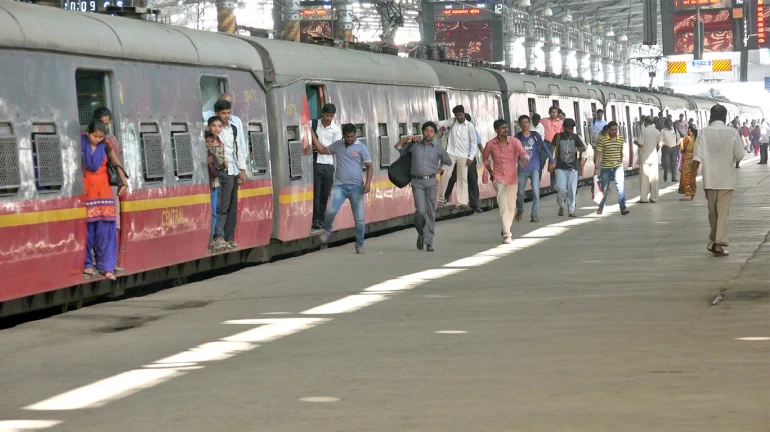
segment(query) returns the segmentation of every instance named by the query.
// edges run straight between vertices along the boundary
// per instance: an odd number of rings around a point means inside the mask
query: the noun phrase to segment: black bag
[[[410,151],[413,144],[411,141],[410,143],[406,144],[408,146],[403,154],[393,163],[388,167],[388,178],[393,184],[400,188],[404,188],[410,183],[412,178],[411,173],[412,156]]]
[[[123,171],[127,180],[129,177],[125,171],[122,166],[117,165],[113,165],[108,154],[107,167],[108,173],[109,185],[112,186],[120,187],[124,185],[121,178],[118,170]],[[106,146],[109,152],[113,154],[114,149],[110,146]]]

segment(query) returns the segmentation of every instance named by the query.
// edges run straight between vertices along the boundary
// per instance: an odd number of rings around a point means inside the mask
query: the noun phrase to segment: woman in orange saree
[[[681,153],[679,171],[681,172],[678,193],[685,195],[679,201],[689,201],[694,199],[696,192],[695,188],[691,183],[692,176],[697,176],[697,172],[693,171],[693,159],[695,144],[698,132],[693,124],[688,129],[688,135],[681,140],[680,147]]]

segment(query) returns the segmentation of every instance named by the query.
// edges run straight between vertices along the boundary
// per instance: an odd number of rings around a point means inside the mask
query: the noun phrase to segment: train
[[[311,231],[313,206],[313,164],[310,138],[311,120],[320,118],[324,102],[337,105],[336,122],[356,124],[357,137],[369,147],[373,160],[373,191],[366,198],[367,233],[409,225],[414,211],[410,188],[397,189],[388,179],[387,169],[399,156],[393,146],[403,135],[419,135],[422,122],[448,118],[454,105],[463,104],[484,140],[494,137],[493,122],[501,117],[513,124],[520,114],[546,111],[556,105],[578,124],[577,132],[590,140],[592,118],[600,107],[620,125],[621,135],[637,137],[641,117],[661,111],[677,118],[681,112],[703,126],[714,101],[575,80],[518,73],[486,65],[460,65],[353,49],[200,31],[133,19],[77,12],[16,2],[1,2],[0,11],[0,223],[0,317],[57,307],[80,307],[84,301],[158,281],[181,280],[190,275],[239,264],[264,262],[278,256],[319,247],[318,237]],[[86,238],[86,215],[79,138],[98,106],[106,106],[113,112],[113,132],[123,147],[123,163],[129,178],[129,189],[120,201],[119,261],[125,270],[116,281],[82,278]],[[224,92],[233,97],[233,113],[242,120],[248,157],[247,179],[238,193],[237,249],[213,253],[208,252],[211,215],[202,116]],[[352,237],[353,219],[347,203],[338,215],[333,241]],[[759,108],[725,102],[731,117],[762,118]],[[626,171],[639,169],[630,138],[622,156]],[[479,182],[481,205],[494,207],[493,185]],[[549,175],[541,177],[544,192],[551,188]],[[590,159],[584,173],[594,171]],[[442,208],[441,216],[455,210]]]

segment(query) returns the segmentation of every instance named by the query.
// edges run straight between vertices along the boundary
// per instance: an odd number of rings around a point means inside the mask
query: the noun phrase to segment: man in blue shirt
[[[593,122],[592,126],[592,130],[593,134],[599,134],[602,130],[608,123],[604,118],[604,110],[600,109],[596,111],[596,117]]]
[[[518,166],[518,192],[516,206],[515,220],[519,222],[522,218],[524,209],[524,200],[527,182],[528,178],[530,180],[533,198],[533,202],[530,222],[539,222],[538,211],[539,210],[541,165],[539,158],[539,151],[545,152],[551,164],[555,163],[550,150],[539,133],[531,130],[530,116],[522,115],[518,119],[521,130],[523,130],[514,136],[520,141],[530,157],[529,163],[526,167]]]
[[[356,126],[349,123],[342,126],[343,140],[337,141],[327,147],[320,143],[314,134],[312,136],[313,144],[319,154],[330,154],[334,156],[336,164],[333,187],[330,202],[325,213],[324,230],[320,237],[322,242],[327,243],[331,235],[334,218],[346,200],[350,201],[351,207],[355,222],[355,235],[356,239],[355,248],[357,254],[364,254],[365,214],[365,195],[371,191],[371,181],[373,173],[372,159],[366,146],[356,138]],[[362,170],[366,166],[367,181],[363,181]]]

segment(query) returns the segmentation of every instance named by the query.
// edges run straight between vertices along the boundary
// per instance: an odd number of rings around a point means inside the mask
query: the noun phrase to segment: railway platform
[[[514,243],[502,245],[497,211],[438,222],[434,254],[416,250],[413,228],[366,240],[367,255],[355,255],[351,243],[135,298],[105,303],[0,331],[0,431],[110,432],[139,431],[372,431],[474,431],[768,431],[770,419],[770,170],[753,158],[743,160],[731,214],[729,257],[716,258],[706,251],[708,228],[706,203],[701,190],[693,202],[680,202],[673,183],[661,183],[662,196],[657,204],[637,204],[638,176],[625,179],[630,214],[622,217],[614,204],[597,217],[589,188],[579,188],[577,218],[558,217],[554,195],[541,199],[540,223],[514,222]],[[614,187],[608,203],[617,204]]]

